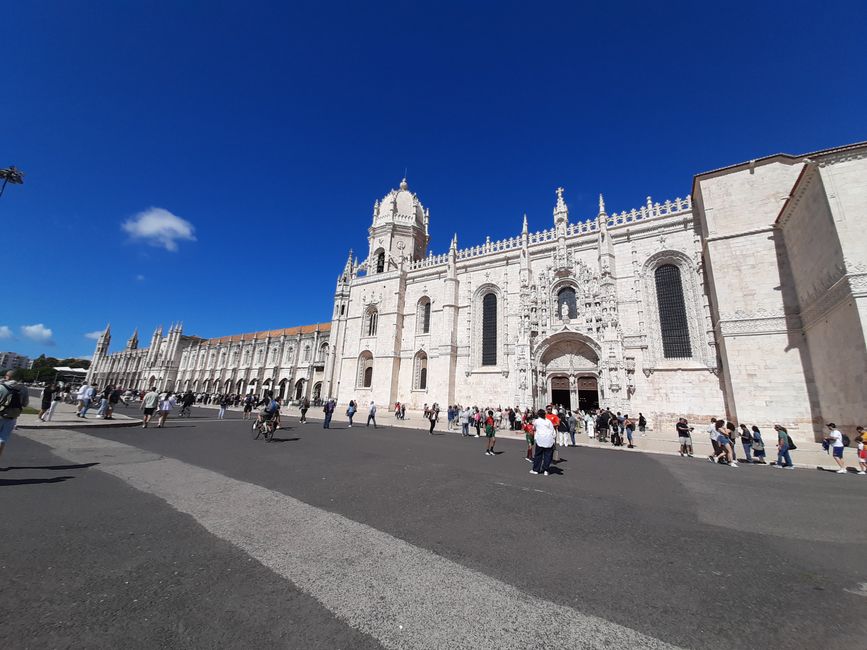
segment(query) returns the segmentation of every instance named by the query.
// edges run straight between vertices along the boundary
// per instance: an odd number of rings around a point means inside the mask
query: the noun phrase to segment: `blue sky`
[[[94,342],[85,336],[111,323],[116,349],[138,325],[146,341],[156,325],[183,319],[186,333],[214,336],[329,320],[334,283],[350,247],[364,252],[373,202],[398,184],[407,168],[409,184],[431,211],[431,249],[444,253],[455,231],[462,247],[517,234],[526,211],[533,231],[551,226],[555,187],[562,184],[573,221],[595,215],[598,192],[604,192],[609,212],[639,207],[648,194],[659,200],[688,195],[694,173],[781,151],[800,153],[867,139],[867,39],[867,4],[861,2],[637,3],[338,3],[91,0],[78,2],[29,0],[3,6],[0,34],[5,60],[0,88],[0,168],[14,163],[26,172],[25,186],[8,187],[0,201],[5,269],[14,275],[0,310],[0,349],[65,356],[92,354]]]

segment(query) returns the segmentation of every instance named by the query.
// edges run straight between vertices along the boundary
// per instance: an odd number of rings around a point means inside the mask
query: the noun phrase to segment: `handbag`
[[[798,448],[797,447],[794,442],[788,434],[787,435],[787,442],[789,450],[795,450]]]
[[[557,447],[556,444],[554,448],[552,460],[556,463],[560,461],[559,452]]]
[[[753,439],[751,446],[752,450],[758,452],[764,451],[765,448],[763,443],[757,440]]]

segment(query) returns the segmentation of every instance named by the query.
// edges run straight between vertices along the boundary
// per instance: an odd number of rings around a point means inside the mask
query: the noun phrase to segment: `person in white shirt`
[[[377,428],[375,416],[376,414],[376,406],[374,402],[375,401],[371,401],[369,405],[369,411],[366,426],[369,426],[371,421],[373,422],[374,428]]]
[[[167,391],[165,395],[159,400],[159,415],[157,428],[162,428],[169,414],[175,406],[176,401],[171,391]]]
[[[536,449],[533,461],[533,467],[530,471],[531,474],[537,474],[542,473],[547,476],[549,474],[548,470],[552,461],[556,434],[553,424],[546,417],[546,410],[540,409],[537,413],[537,418],[533,421],[534,433],[534,438]]]
[[[461,425],[462,437],[470,437],[469,429],[469,425],[471,416],[471,411],[469,407],[467,407],[460,411],[459,419]]]
[[[832,455],[839,468],[836,473],[842,474],[846,474],[847,472],[843,456],[844,445],[843,440],[843,434],[837,428],[835,423],[826,424],[830,431],[826,439],[832,452]]]
[[[586,430],[589,439],[593,439],[595,436],[594,423],[594,419],[592,413],[588,410],[584,415],[585,430]]]

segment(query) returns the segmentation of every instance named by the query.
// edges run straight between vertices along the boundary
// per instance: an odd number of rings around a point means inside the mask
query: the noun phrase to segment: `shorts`
[[[533,435],[525,434],[525,438],[528,445],[529,446],[531,446],[535,444]]]
[[[7,444],[11,435],[17,423],[17,418],[12,419],[0,417],[0,444]]]
[[[154,414],[155,408],[144,408],[143,411],[144,415],[150,416]]]
[[[486,437],[491,438],[495,437],[496,433],[496,428],[492,427],[489,433],[486,429],[485,433]]]
[[[690,436],[679,436],[679,444],[682,445],[692,445],[692,441]]]
[[[833,447],[833,457],[842,459],[843,457],[843,453],[844,447],[842,446],[838,446],[840,447]]]

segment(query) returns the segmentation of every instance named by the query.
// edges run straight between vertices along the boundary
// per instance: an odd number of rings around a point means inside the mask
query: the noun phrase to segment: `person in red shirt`
[[[553,412],[553,406],[549,404],[546,408],[546,419],[550,421],[554,427],[555,431],[559,429],[560,420],[559,416]]]
[[[484,422],[484,428],[487,441],[487,445],[485,454],[491,456],[495,456],[494,447],[496,440],[496,427],[492,409],[488,410]]]

